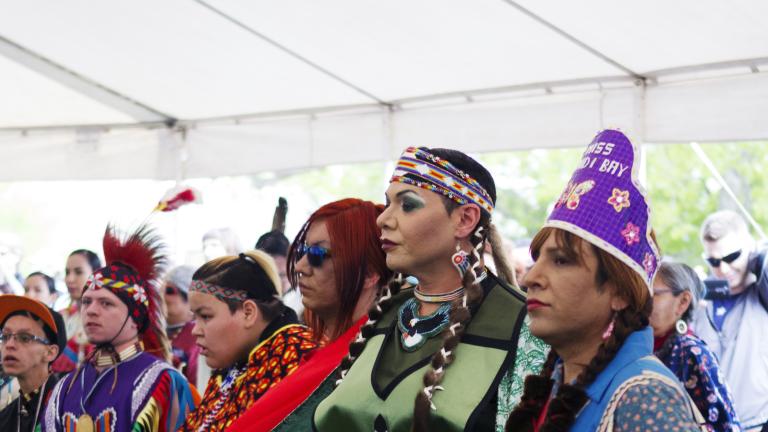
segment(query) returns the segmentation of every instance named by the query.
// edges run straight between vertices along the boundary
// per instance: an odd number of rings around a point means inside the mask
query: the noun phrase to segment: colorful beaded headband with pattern
[[[208,283],[198,280],[193,280],[190,286],[190,291],[198,292],[212,295],[222,301],[234,300],[242,302],[248,299],[248,295],[246,291],[232,289]]]
[[[86,289],[90,289],[97,290],[103,288],[108,288],[117,295],[122,290],[137,303],[147,308],[149,307],[149,301],[144,288],[138,280],[133,280],[123,274],[123,281],[108,276],[116,276],[116,273],[110,274],[105,272],[110,268],[103,268],[89,276],[86,285]]]
[[[393,175],[390,182],[398,182],[408,184],[442,194],[460,205],[472,203],[477,205],[489,214],[493,213],[494,203],[487,191],[473,178],[447,161],[432,154],[423,148],[409,147],[403,153],[398,161]]]

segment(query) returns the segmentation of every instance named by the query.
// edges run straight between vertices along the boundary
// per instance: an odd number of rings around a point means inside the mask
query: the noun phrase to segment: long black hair
[[[90,250],[86,249],[77,249],[69,254],[70,257],[74,255],[79,255],[85,258],[88,263],[91,267],[92,271],[102,267],[102,263],[100,259],[96,253]]]

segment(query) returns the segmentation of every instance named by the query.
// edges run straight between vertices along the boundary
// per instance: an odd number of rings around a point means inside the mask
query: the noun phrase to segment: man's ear
[[[457,239],[464,239],[470,236],[480,222],[481,214],[480,208],[474,204],[466,204],[455,208],[451,214],[451,218],[454,222],[455,226],[455,232],[454,234]]]
[[[248,299],[243,302],[242,306],[242,310],[244,318],[245,328],[252,328],[260,322],[262,315],[255,301],[251,299]]]
[[[58,355],[59,351],[59,347],[56,345],[48,345],[44,359],[46,363],[50,363],[54,361],[54,360]]]

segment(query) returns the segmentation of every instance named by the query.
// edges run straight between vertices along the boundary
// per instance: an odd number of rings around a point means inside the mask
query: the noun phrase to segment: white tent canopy
[[[482,151],[583,145],[600,127],[617,126],[644,143],[768,139],[768,2],[760,0],[651,0],[640,3],[604,0],[388,0],[272,0],[173,0],[155,1],[20,0],[2,2],[0,16],[0,180],[135,178],[171,179],[241,174],[393,158],[407,145],[429,145]]]

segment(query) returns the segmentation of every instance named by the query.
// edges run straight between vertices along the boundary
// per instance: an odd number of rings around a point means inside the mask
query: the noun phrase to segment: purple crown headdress
[[[645,192],[637,179],[640,160],[638,151],[628,138],[620,131],[607,129],[598,133],[588,146],[579,165],[565,189],[555,204],[545,226],[566,230],[586,240],[616,257],[644,278],[652,294],[652,282],[658,267],[660,256],[657,246],[651,237],[650,210]]]

